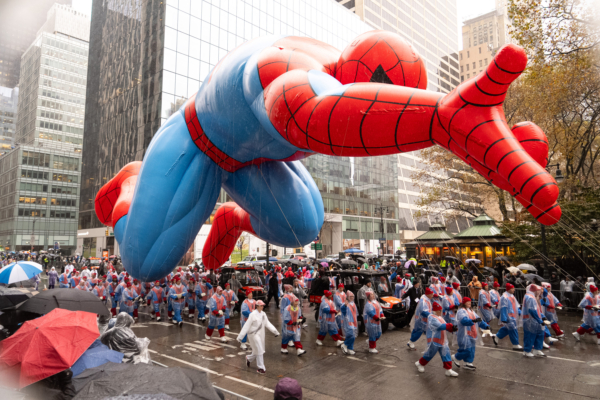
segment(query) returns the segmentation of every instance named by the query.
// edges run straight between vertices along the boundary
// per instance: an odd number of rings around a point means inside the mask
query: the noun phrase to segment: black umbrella
[[[85,311],[110,317],[110,313],[106,306],[101,302],[99,298],[92,293],[75,289],[51,289],[39,293],[23,303],[17,308],[21,311],[25,311],[40,314],[46,314],[56,308],[60,308],[75,311]]]
[[[131,364],[115,363],[109,362],[100,366],[88,369],[85,370],[75,377],[72,381],[76,392],[78,392],[88,383],[94,380],[102,379],[110,376],[114,374],[118,374],[131,367]],[[143,371],[144,367],[151,367],[150,365],[141,363],[139,364],[135,364],[140,366],[138,370]]]
[[[506,261],[506,262],[510,261],[510,258],[505,256],[499,256],[494,259],[494,261]]]
[[[459,260],[459,259],[455,257],[451,256],[446,256],[445,259],[450,260],[460,261]]]
[[[32,297],[32,293],[27,290],[21,290],[16,288],[12,288],[0,287],[0,310],[17,305],[18,304],[27,300]]]
[[[348,259],[344,259],[340,262],[342,266],[358,266],[358,263],[356,261]]]
[[[487,271],[491,274],[497,277],[499,277],[499,275],[497,271],[496,272],[493,268],[487,267],[482,268],[486,271]]]
[[[127,364],[128,368],[118,371],[110,372],[104,376],[96,379],[92,378],[78,393],[75,399],[80,400],[88,399],[95,400],[108,397],[140,395],[157,395],[162,394],[180,399],[190,399],[221,400],[216,390],[211,384],[206,372],[194,369],[177,367],[168,368],[158,367],[141,364]],[[103,365],[86,371],[102,369]],[[142,396],[133,396],[140,398]]]
[[[285,263],[288,263],[294,265],[300,265],[301,263],[301,261],[299,260],[293,259],[292,259],[285,260]]]

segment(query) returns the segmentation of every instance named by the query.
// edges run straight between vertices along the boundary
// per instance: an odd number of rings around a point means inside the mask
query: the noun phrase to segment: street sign
[[[311,250],[323,250],[323,246],[322,243],[311,243]]]

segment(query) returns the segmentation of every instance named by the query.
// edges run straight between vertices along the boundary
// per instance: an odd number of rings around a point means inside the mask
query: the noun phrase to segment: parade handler
[[[445,322],[442,316],[442,306],[434,302],[432,306],[432,312],[427,318],[426,334],[428,347],[422,358],[418,360],[415,364],[419,372],[425,372],[424,366],[439,352],[443,362],[443,366],[446,371],[445,375],[451,377],[455,377],[459,375],[452,370],[452,361],[447,339],[446,332],[451,332],[455,330],[454,325]]]
[[[257,372],[264,375],[266,372],[263,356],[265,352],[265,327],[275,335],[275,337],[279,336],[279,333],[276,328],[272,325],[263,311],[265,304],[262,300],[258,300],[256,304],[256,309],[252,312],[238,336],[237,340],[241,343],[244,337],[248,336],[248,340],[252,349],[252,354],[246,357],[246,364],[249,368],[252,361],[256,360],[258,369]]]

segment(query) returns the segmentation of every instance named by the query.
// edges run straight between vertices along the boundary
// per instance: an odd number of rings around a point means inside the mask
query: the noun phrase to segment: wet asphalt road
[[[138,336],[151,338],[152,359],[167,366],[185,366],[199,368],[207,371],[215,385],[253,399],[272,399],[274,387],[279,379],[288,376],[296,379],[302,384],[305,399],[390,399],[394,398],[443,399],[483,399],[487,400],[512,398],[577,399],[600,398],[600,346],[596,344],[596,338],[588,335],[578,344],[571,334],[580,323],[580,313],[559,314],[559,322],[567,337],[545,350],[547,358],[525,359],[521,352],[512,351],[507,337],[496,348],[490,338],[483,338],[484,346],[477,348],[475,360],[477,371],[466,371],[454,368],[460,375],[456,378],[446,378],[439,355],[430,362],[424,373],[418,373],[414,364],[421,356],[426,346],[424,335],[417,343],[417,351],[409,351],[406,346],[410,333],[410,328],[388,330],[378,342],[379,354],[368,354],[367,336],[360,335],[355,344],[356,356],[345,356],[328,335],[322,347],[315,345],[317,330],[313,310],[305,303],[303,309],[308,317],[308,327],[303,329],[302,342],[307,353],[298,358],[293,348],[288,355],[280,354],[280,340],[267,331],[265,362],[267,375],[257,375],[255,363],[247,369],[244,356],[251,353],[242,351],[235,339],[240,330],[239,315],[231,319],[231,331],[225,335],[231,340],[224,346],[220,342],[216,331],[211,342],[204,339],[206,326],[186,318],[183,327],[177,327],[167,320],[155,322],[145,313],[148,308],[141,307],[139,321],[132,327]],[[278,311],[272,301],[267,311],[270,320],[281,332],[281,322]],[[450,347],[454,354],[457,347]],[[494,320],[493,331],[497,330]]]

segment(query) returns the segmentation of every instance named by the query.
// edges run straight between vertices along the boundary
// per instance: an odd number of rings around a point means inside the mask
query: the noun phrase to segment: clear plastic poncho
[[[523,322],[523,327],[524,331],[537,334],[544,330],[544,326],[541,325],[542,315],[543,315],[539,298],[540,291],[535,292],[531,290],[531,285],[529,285],[523,300],[522,316]],[[532,312],[537,314],[537,319],[531,315]]]
[[[358,311],[356,305],[353,301],[348,300],[348,303],[343,304],[341,308],[342,315],[343,317],[342,322],[343,332],[345,337],[352,337],[356,338],[358,335],[358,323],[357,319]]]
[[[505,326],[511,330],[515,330],[522,325],[522,321],[519,315],[519,311],[520,307],[516,299],[513,295],[508,292],[505,292],[500,299],[500,317],[499,326]],[[506,323],[502,322],[504,314],[506,317]]]
[[[420,315],[424,312],[432,313],[432,301],[424,293],[419,300],[416,308],[414,316],[411,322],[411,328],[415,330],[419,330],[420,331],[425,332],[427,328],[427,317]]]
[[[472,309],[468,309],[464,307],[460,307],[457,313],[456,323],[458,330],[454,336],[455,343],[461,348],[472,348],[478,345],[484,345],[479,334],[478,324],[468,325],[463,324],[462,320],[466,318],[470,320],[474,320],[478,318],[478,316]]]
[[[133,318],[123,311],[117,316],[115,326],[109,329],[100,336],[100,341],[111,349],[120,352],[124,354],[123,363],[131,363],[136,364],[141,362],[146,363],[151,362],[148,350],[148,346],[151,341],[147,338],[138,339],[130,327],[134,322]]]

